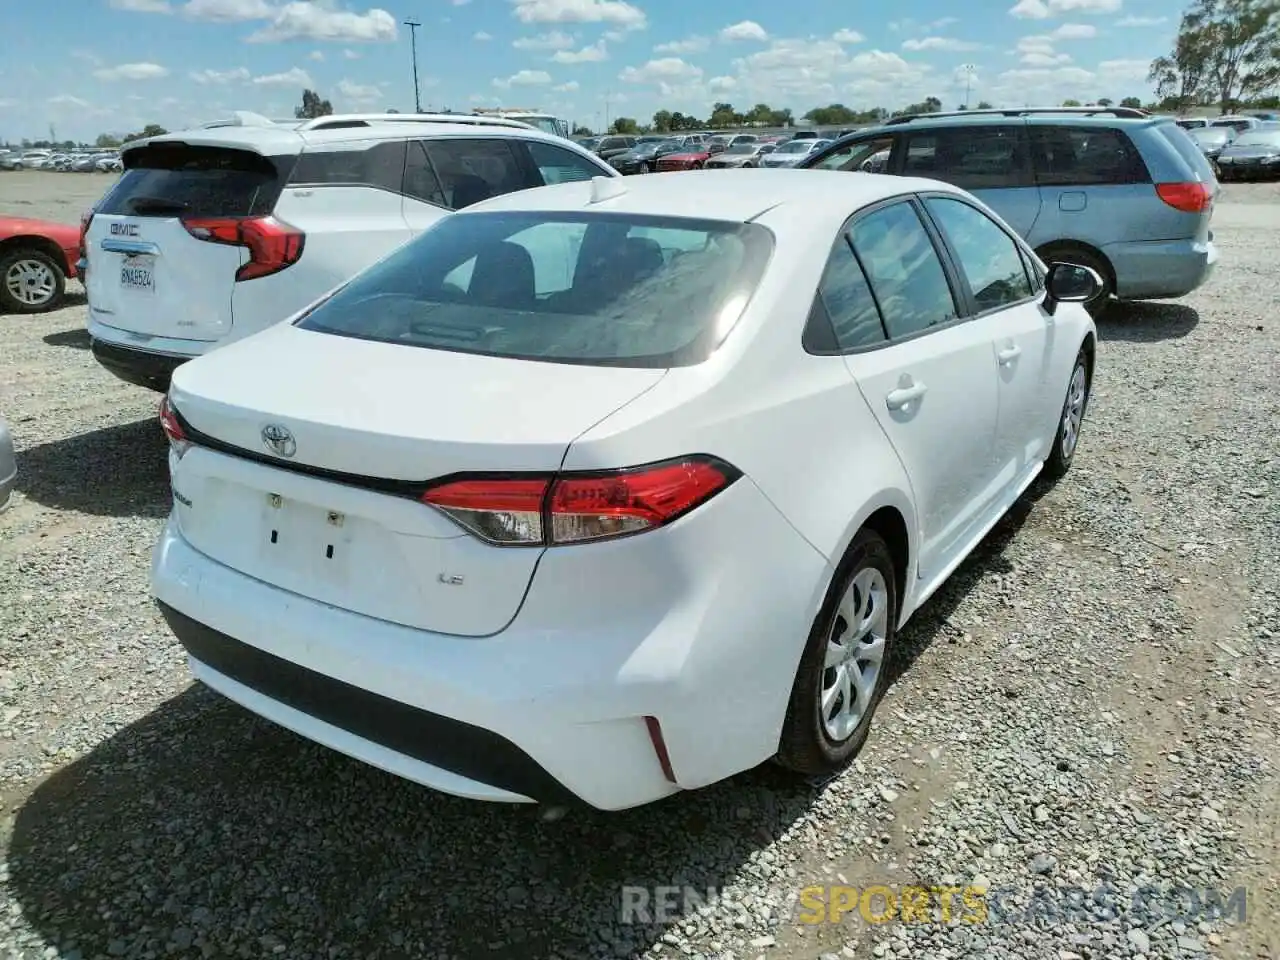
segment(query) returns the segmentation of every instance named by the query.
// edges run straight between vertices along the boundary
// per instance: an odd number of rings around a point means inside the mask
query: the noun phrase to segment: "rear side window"
[[[1205,156],[1202,148],[1186,130],[1174,124],[1166,124],[1156,128],[1201,182],[1211,182],[1215,179],[1211,165]]]
[[[304,329],[409,346],[529,360],[613,366],[662,368],[702,362],[729,333],[761,279],[774,246],[771,232],[757,224],[602,213],[502,213],[449,216],[358,276],[296,324]]]
[[[294,158],[290,157],[268,158],[251,151],[223,148],[164,143],[145,146],[124,154],[125,171],[118,182],[95,207],[95,212],[108,215],[175,217],[239,217],[268,215],[274,207]]]
[[[886,337],[876,303],[861,267],[857,261],[843,232],[831,251],[803,340],[804,347],[811,352],[822,353],[851,350],[884,342]]]
[[[1122,130],[1098,126],[1075,127],[1055,124],[1030,126],[1030,135],[1037,182],[1049,186],[1078,186],[1150,183],[1150,175],[1139,153],[1127,135]]]
[[[903,175],[926,177],[944,181],[966,189],[1030,186],[1034,184],[1023,127],[1007,126],[946,128],[911,134],[908,138]]]
[[[490,198],[537,185],[526,172],[510,142],[499,139],[443,138],[423,142],[432,167],[441,187],[445,207],[460,209]]]
[[[589,160],[561,147],[536,141],[529,141],[527,145],[531,158],[546,185],[572,181],[588,180],[595,176],[608,175]]]
[[[290,178],[290,185],[352,185],[371,186],[400,193],[405,160],[406,146],[405,141],[384,141],[353,148],[351,144],[343,144],[341,149],[323,150],[309,149],[299,157]]]

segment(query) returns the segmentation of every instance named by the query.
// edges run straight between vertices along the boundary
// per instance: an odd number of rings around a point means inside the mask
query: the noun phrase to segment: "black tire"
[[[65,292],[66,281],[65,268],[57,260],[40,249],[29,247],[14,247],[0,252],[0,313],[21,314],[32,314],[50,311],[61,305]],[[22,262],[33,263],[45,267],[51,275],[52,286],[48,297],[34,302],[21,299],[10,288],[10,273]]]
[[[1091,392],[1091,377],[1088,358],[1083,347],[1077,355],[1058,418],[1052,449],[1045,462],[1043,476],[1047,482],[1053,483],[1062,478],[1070,468],[1076,453]],[[1068,419],[1068,413],[1077,401],[1079,405],[1078,415]],[[1074,439],[1069,438],[1068,431],[1070,424],[1074,424]],[[1081,377],[1083,381],[1082,394],[1076,395]]]
[[[862,529],[854,538],[833,578],[822,607],[813,625],[797,671],[775,759],[783,767],[807,776],[828,774],[839,770],[859,752],[867,738],[875,710],[888,684],[899,608],[898,589],[891,554],[884,540],[874,531]],[[842,620],[837,611],[841,600],[858,576],[868,569],[877,571],[885,587],[883,612],[888,615],[884,632],[884,649],[869,701],[856,725],[848,735],[838,741],[830,735],[823,722],[822,693],[827,670],[825,663],[829,639]]]
[[[1048,266],[1055,262],[1065,262],[1088,267],[1096,272],[1103,280],[1103,290],[1099,297],[1087,304],[1086,308],[1095,320],[1105,314],[1115,293],[1115,278],[1110,264],[1099,256],[1086,249],[1068,244],[1049,244],[1036,252]]]

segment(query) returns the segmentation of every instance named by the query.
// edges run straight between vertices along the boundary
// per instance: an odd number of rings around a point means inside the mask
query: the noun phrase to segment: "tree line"
[[[1197,0],[1182,14],[1173,49],[1152,61],[1148,80],[1153,84],[1162,110],[1182,111],[1199,106],[1215,106],[1225,114],[1245,107],[1277,109],[1280,105],[1280,0]]]

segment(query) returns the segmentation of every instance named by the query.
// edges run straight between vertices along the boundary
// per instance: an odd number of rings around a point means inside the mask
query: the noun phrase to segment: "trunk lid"
[[[192,428],[217,443],[193,448],[174,464],[175,513],[184,536],[200,552],[247,575],[341,608],[426,630],[465,636],[485,636],[502,630],[519,609],[543,548],[491,546],[415,498],[424,482],[461,472],[556,471],[573,439],[662,380],[666,370],[579,366],[467,355],[304,331],[286,323],[183,365],[173,376],[172,405]],[[292,457],[277,456],[263,440],[266,427],[284,428],[292,439]],[[246,451],[247,456],[216,449],[223,444]]]
[[[184,223],[190,219],[261,217],[271,213],[293,161],[293,156],[271,158],[245,148],[166,141],[146,144],[125,153],[123,176],[94,209],[85,240],[87,271],[85,281],[91,315],[98,322],[134,333],[207,342],[225,338],[233,326],[232,294],[238,269],[250,258],[247,248],[197,238]]]

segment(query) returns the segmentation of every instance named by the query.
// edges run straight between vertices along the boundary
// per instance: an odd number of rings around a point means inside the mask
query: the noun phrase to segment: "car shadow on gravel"
[[[620,814],[577,810],[554,822],[543,822],[532,808],[478,803],[435,793],[303,740],[196,684],[44,781],[16,812],[9,852],[9,885],[29,922],[52,944],[93,955],[268,956],[281,943],[289,956],[409,958],[430,950],[439,956],[470,958],[628,956],[640,954],[670,932],[671,920],[698,922],[696,913],[622,924],[623,888],[672,887],[704,894],[757,871],[751,856],[797,824],[822,792],[822,783],[800,781],[769,763],[711,787]],[[1002,551],[1030,507],[1016,507],[903,632],[899,672],[938,637],[948,635],[950,612],[976,580],[1007,568]]]
[[[1100,341],[1147,342],[1157,342],[1182,338],[1191,333],[1199,323],[1200,316],[1197,310],[1184,304],[1152,301],[1146,302],[1111,303],[1104,314],[1097,323],[1098,334]]]
[[[69,347],[79,349],[90,349],[90,339],[87,329],[80,327],[47,335],[42,338],[43,342],[49,346],[62,347]]]
[[[17,455],[17,487],[31,500],[51,508],[99,516],[163,518],[171,508],[166,441],[155,418],[146,418],[136,422],[94,430],[20,451]],[[22,432],[22,421],[11,424],[15,437]]]

